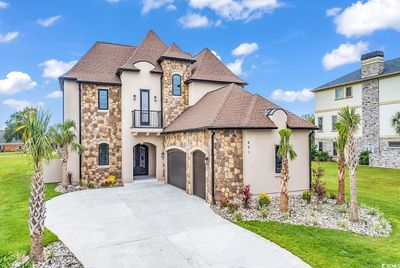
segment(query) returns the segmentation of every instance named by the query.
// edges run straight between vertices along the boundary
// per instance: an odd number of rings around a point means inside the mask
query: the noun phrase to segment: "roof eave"
[[[207,127],[191,128],[174,130],[168,131],[163,130],[162,134],[167,134],[180,132],[193,131],[215,130],[219,130],[230,129],[230,130],[235,129],[239,129],[243,130],[250,129],[279,129],[275,126],[276,127],[253,127],[249,126],[243,127],[221,127],[213,126],[209,126]]]
[[[162,56],[156,61],[159,62],[160,62],[166,59],[171,60],[181,61],[193,63],[197,61],[194,59],[187,59],[175,57],[163,56]]]
[[[232,81],[215,80],[204,79],[192,78],[190,78],[186,80],[183,82],[187,84],[192,82],[195,81],[211,82],[224,83],[232,83],[241,85],[245,86],[243,85],[248,85],[248,83],[244,81],[238,82],[237,80],[236,82]]]

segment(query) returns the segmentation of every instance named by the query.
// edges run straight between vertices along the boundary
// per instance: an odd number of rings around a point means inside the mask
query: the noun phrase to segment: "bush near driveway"
[[[238,222],[237,224],[270,240],[287,249],[314,267],[382,267],[382,264],[400,264],[400,207],[399,203],[400,189],[400,169],[372,168],[374,167],[360,166],[357,171],[359,202],[372,207],[378,207],[390,221],[392,225],[392,235],[385,238],[373,238],[342,231],[303,226],[299,226],[274,222],[260,222],[256,221],[246,222]],[[325,175],[323,179],[326,183],[327,189],[331,192],[337,192],[337,163],[326,162],[320,164],[325,170]],[[349,200],[349,179],[346,172],[346,200]],[[313,167],[318,166],[313,162]]]

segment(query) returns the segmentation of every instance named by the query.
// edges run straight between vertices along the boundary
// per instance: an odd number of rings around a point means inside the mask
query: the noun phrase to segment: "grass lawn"
[[[30,248],[30,240],[28,222],[28,205],[30,193],[30,178],[33,173],[33,168],[28,158],[20,153],[0,153],[0,255],[7,253],[28,252]],[[59,194],[54,191],[56,184],[46,184],[46,198],[47,200]],[[54,234],[47,230],[45,230],[44,241],[46,245],[51,242],[59,240]]]
[[[317,228],[313,227],[299,226],[274,222],[262,222],[254,221],[237,223],[241,226],[261,235],[287,249],[314,267],[383,267],[382,264],[395,264],[400,265],[400,170],[367,167],[361,166],[357,170],[359,202],[365,205],[378,207],[392,224],[392,235],[385,238],[373,238],[342,231]],[[324,178],[328,191],[337,193],[337,163],[320,163],[326,172]],[[346,198],[349,198],[349,180],[347,175],[346,180]],[[313,166],[318,165],[313,162]]]

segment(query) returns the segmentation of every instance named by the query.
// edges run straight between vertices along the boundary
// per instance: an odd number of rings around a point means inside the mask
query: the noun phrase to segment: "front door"
[[[134,176],[141,176],[148,175],[148,146],[140,144],[139,144],[134,147],[134,153],[133,151],[134,159]]]
[[[140,122],[141,126],[148,126],[150,123],[150,113],[149,115],[150,109],[150,101],[149,90],[143,89],[141,89],[140,92]]]

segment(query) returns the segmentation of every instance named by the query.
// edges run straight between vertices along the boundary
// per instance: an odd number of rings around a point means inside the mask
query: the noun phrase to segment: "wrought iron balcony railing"
[[[162,128],[161,111],[145,110],[133,110],[132,113],[132,127],[135,128]]]

